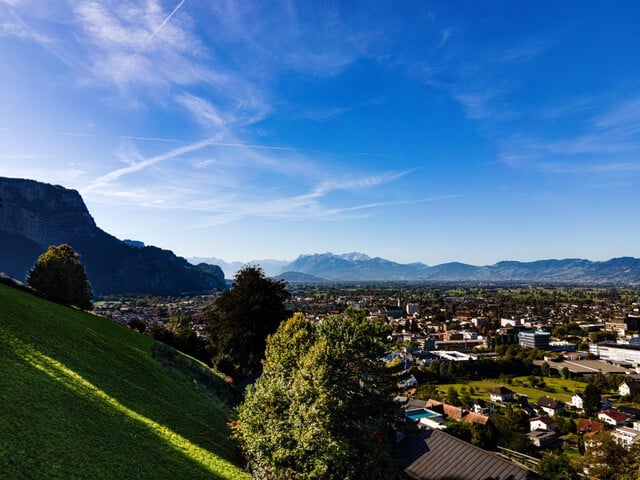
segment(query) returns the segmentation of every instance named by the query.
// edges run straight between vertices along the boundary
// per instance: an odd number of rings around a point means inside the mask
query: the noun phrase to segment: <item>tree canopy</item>
[[[565,455],[559,452],[547,452],[543,454],[538,467],[538,472],[544,479],[551,480],[578,480],[579,478],[577,471],[571,464],[569,458]]]
[[[35,290],[46,299],[67,305],[72,305],[82,309],[92,309],[91,301],[93,294],[84,267],[79,261],[79,254],[74,251],[72,247],[66,244],[62,244],[58,246],[50,246],[46,252],[40,255],[35,265],[27,274],[27,284]]]
[[[212,345],[216,352],[216,362],[221,370],[228,374],[249,375],[259,367],[264,354],[267,336],[275,332],[280,324],[289,315],[284,304],[290,297],[284,283],[267,278],[259,267],[247,266],[236,274],[235,281],[230,290],[223,292],[217,300],[213,309],[208,312],[209,331]]]
[[[388,378],[380,361],[381,351],[366,324],[349,315],[329,317],[318,324],[312,323],[297,313],[293,318],[282,324],[276,333],[268,339],[263,374],[253,389],[247,392],[244,403],[239,407],[239,418],[234,430],[256,479],[326,479],[395,478],[397,472],[390,455],[393,407],[388,395]]]
[[[581,469],[589,468],[589,478],[596,480],[636,480],[638,472],[640,468],[640,445],[634,443],[629,450],[614,439],[609,431],[600,431],[590,438],[590,444],[586,451],[585,455],[578,462]]]
[[[600,410],[601,406],[601,395],[599,390],[597,386],[593,383],[588,383],[585,388],[584,392],[583,405],[584,412],[587,417],[592,417]]]

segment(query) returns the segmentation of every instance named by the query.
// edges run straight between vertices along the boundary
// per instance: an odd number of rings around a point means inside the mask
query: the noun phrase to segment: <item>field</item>
[[[172,350],[160,347],[151,339],[103,318],[44,301],[4,285],[0,285],[0,477],[9,479],[156,479],[160,478],[193,479],[247,479],[226,423],[234,415],[228,401],[234,396],[222,379],[214,375],[203,365]]]
[[[438,385],[438,390],[446,395],[449,386],[453,385],[459,392],[462,386],[470,387],[472,385],[476,392],[470,396],[474,397],[489,400],[489,394],[490,390],[503,385],[520,395],[527,395],[530,402],[536,402],[542,396],[547,396],[565,402],[570,402],[572,393],[579,391],[583,391],[585,387],[585,383],[573,380],[557,378],[544,378],[546,385],[545,389],[531,387],[528,377],[516,377],[511,379],[511,384],[505,384],[504,380],[496,379],[492,379],[477,381],[471,381],[466,383],[444,384]]]

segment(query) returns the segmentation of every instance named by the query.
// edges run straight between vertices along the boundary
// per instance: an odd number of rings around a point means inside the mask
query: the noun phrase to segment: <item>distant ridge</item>
[[[505,261],[486,266],[477,266],[456,262],[430,266],[420,263],[402,264],[376,257],[372,258],[362,254],[351,254],[338,255],[331,253],[302,255],[282,268],[288,272],[297,272],[322,278],[331,281],[413,281],[436,282],[522,282],[539,283],[611,285],[640,285],[640,259],[629,257],[614,258],[607,261],[591,261],[583,259],[541,260],[529,262]]]
[[[283,280],[290,283],[306,283],[319,284],[330,283],[330,281],[326,279],[311,275],[299,272],[293,272],[289,271],[273,277],[274,280]]]
[[[248,265],[257,266],[263,269],[263,270],[267,276],[272,277],[278,275],[283,272],[283,267],[289,262],[284,260],[264,259],[258,259],[247,262],[233,261],[235,262],[227,262],[222,259],[214,257],[188,257],[187,260],[194,265],[200,265],[205,264],[218,266],[223,270],[225,278],[232,279],[239,270]]]

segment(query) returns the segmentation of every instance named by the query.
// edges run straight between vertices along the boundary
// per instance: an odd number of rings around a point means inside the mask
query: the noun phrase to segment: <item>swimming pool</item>
[[[405,415],[412,420],[418,420],[422,418],[429,418],[442,416],[436,412],[434,412],[425,408],[420,409],[408,410]]]

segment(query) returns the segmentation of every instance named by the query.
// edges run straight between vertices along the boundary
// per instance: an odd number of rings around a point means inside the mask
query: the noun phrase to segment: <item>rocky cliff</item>
[[[138,293],[165,295],[185,293],[201,293],[225,288],[224,275],[221,269],[205,272],[169,251],[153,247],[138,247],[126,244],[98,228],[77,191],[30,180],[0,178],[0,270],[23,281],[28,270],[49,245],[69,243],[80,255],[95,294]]]

